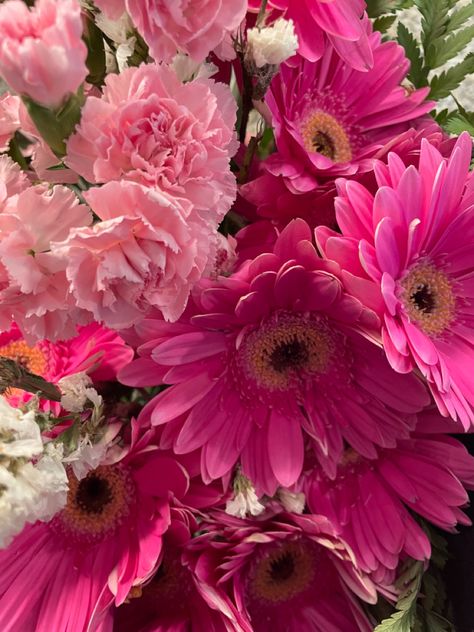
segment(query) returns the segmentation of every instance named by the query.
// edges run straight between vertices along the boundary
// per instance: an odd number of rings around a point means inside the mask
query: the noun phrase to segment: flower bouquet
[[[455,629],[442,571],[447,558],[445,534],[471,522],[465,510],[474,481],[474,461],[463,441],[474,426],[474,188],[471,166],[474,114],[460,104],[458,86],[474,69],[474,55],[466,49],[474,35],[474,4],[448,0],[200,0],[4,0],[0,5],[0,342],[0,626],[1,632],[444,632]],[[407,27],[407,9],[417,24]]]

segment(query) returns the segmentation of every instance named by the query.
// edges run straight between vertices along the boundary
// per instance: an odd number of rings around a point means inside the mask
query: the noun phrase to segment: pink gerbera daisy
[[[270,18],[281,16],[293,20],[299,44],[298,53],[310,61],[316,61],[323,56],[328,40],[334,47],[338,54],[345,62],[358,71],[364,71],[370,68],[373,63],[372,51],[368,41],[365,25],[362,19],[366,3],[362,0],[269,0],[267,7],[271,9]],[[261,5],[261,0],[249,0],[249,9],[258,11]]]
[[[296,187],[310,189],[311,177],[314,189],[322,180],[339,175],[352,175],[360,171],[371,170],[374,155],[391,139],[408,128],[413,120],[431,110],[434,103],[425,101],[428,88],[410,91],[400,85],[409,70],[409,63],[401,46],[394,42],[382,42],[380,32],[370,33],[369,40],[374,56],[374,67],[365,74],[349,68],[337,55],[333,47],[329,45],[320,61],[313,63],[299,57],[293,64],[283,64],[272,83],[265,100],[271,114],[278,153],[268,159],[272,172],[290,179]]]
[[[474,270],[474,255],[472,250],[474,223],[474,192],[469,171],[472,143],[467,132],[459,138],[449,159],[445,159],[435,147],[423,140],[418,168],[408,166],[395,154],[389,155],[388,166],[378,162],[375,172],[379,189],[375,196],[358,183],[338,181],[337,220],[343,236],[322,227],[316,229],[320,246],[327,257],[338,261],[345,270],[344,278],[349,291],[377,310],[382,318],[382,334],[385,351],[392,367],[405,374],[417,366],[427,380],[441,413],[460,420],[467,429],[474,421],[474,387],[472,381]]]
[[[5,632],[34,630],[38,632],[77,632],[92,629],[111,630],[104,622],[112,615],[108,606],[122,604],[133,587],[149,578],[156,569],[161,554],[162,538],[171,521],[170,508],[173,498],[185,499],[191,483],[186,470],[173,458],[150,446],[148,433],[139,438],[135,426],[130,449],[118,461],[101,465],[79,480],[70,474],[67,506],[48,523],[39,522],[24,529],[7,549],[0,551],[0,564],[4,570],[0,579],[0,629]]]
[[[14,360],[31,372],[55,384],[63,377],[81,372],[87,372],[94,382],[114,380],[118,371],[128,364],[133,356],[133,351],[118,334],[96,323],[78,328],[78,334],[68,340],[54,343],[44,340],[32,346],[28,345],[16,324],[7,332],[0,333],[0,356]],[[7,393],[11,402],[16,404],[30,400],[31,394],[15,389]],[[59,404],[43,400],[42,405],[47,411],[51,408],[58,413],[60,409]]]
[[[380,565],[396,570],[401,555],[427,561],[431,555],[430,543],[427,535],[410,513],[409,509],[445,530],[454,531],[457,523],[470,525],[470,521],[460,508],[468,502],[468,495],[463,486],[474,489],[474,460],[460,442],[444,434],[424,434],[431,429],[429,423],[422,423],[424,432],[415,432],[409,439],[401,440],[396,448],[381,450],[375,459],[364,458],[351,448],[347,449],[339,462],[336,476],[331,480],[318,468],[314,468],[305,478],[305,492],[310,510],[328,517],[351,547],[361,567],[373,573]]]
[[[223,514],[214,514],[215,523],[208,525],[209,533],[196,539],[191,545],[196,571],[203,580],[210,583],[213,579],[232,596],[241,612],[247,617],[253,632],[369,632],[373,629],[357,601],[356,596],[369,603],[377,601],[376,589],[371,580],[358,569],[350,549],[337,537],[336,532],[328,520],[322,516],[310,515],[279,514],[269,519],[258,521],[243,520]]]
[[[363,308],[360,302],[343,292],[339,281],[331,272],[331,267],[318,256],[311,242],[311,232],[304,220],[294,220],[280,235],[270,250],[245,263],[232,275],[202,284],[187,312],[175,325],[149,318],[135,329],[144,343],[138,350],[141,357],[120,373],[119,378],[130,385],[149,385],[163,383],[172,385],[149,403],[141,413],[141,422],[156,425],[168,424],[161,441],[169,441],[179,454],[202,448],[201,469],[205,482],[225,475],[240,459],[244,473],[254,482],[258,491],[272,495],[278,485],[287,486],[298,480],[303,464],[305,430],[324,468],[333,471],[342,452],[344,439],[368,457],[375,454],[374,445],[394,446],[397,438],[407,435],[415,420],[414,413],[428,403],[427,392],[415,376],[400,376],[391,370],[382,351],[360,332],[374,326],[373,313]]]
[[[136,591],[132,599],[114,611],[114,632],[196,632],[249,632],[242,617],[224,591],[216,586],[211,586],[197,576],[187,564],[185,558],[186,548],[191,540],[192,533],[198,531],[198,525],[186,511],[174,509],[173,514],[174,519],[163,539],[162,558],[158,570],[150,580]]]

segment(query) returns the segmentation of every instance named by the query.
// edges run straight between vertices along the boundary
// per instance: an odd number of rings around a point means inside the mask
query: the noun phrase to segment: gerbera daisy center
[[[237,360],[245,375],[260,387],[270,391],[285,390],[297,385],[308,376],[323,373],[327,370],[335,348],[334,338],[324,318],[320,317],[307,318],[303,315],[284,312],[277,312],[259,327],[250,333],[244,340],[238,352]]]
[[[401,283],[404,306],[410,318],[417,323],[426,334],[434,336],[441,334],[449,325],[454,317],[455,309],[455,296],[450,281],[444,273],[429,263],[416,266],[410,270]]]
[[[320,110],[317,110],[310,113],[303,121],[301,128],[301,132],[305,147],[307,151],[319,153],[335,162],[349,162],[352,158],[352,150],[349,137],[344,128],[336,119],[334,116]]]
[[[43,375],[46,370],[47,359],[41,349],[36,346],[32,347],[28,346],[24,340],[17,340],[11,342],[4,346],[0,347],[0,356],[14,360],[29,371],[38,375]]]
[[[66,507],[51,523],[52,527],[67,537],[74,540],[93,543],[99,541],[112,534],[129,514],[134,495],[135,486],[127,469],[120,466],[100,466],[79,481],[71,472],[69,476],[69,489]]]
[[[315,576],[315,561],[313,547],[305,545],[304,541],[300,540],[278,544],[265,551],[255,564],[249,575],[248,590],[252,596],[273,603],[288,601],[305,591],[311,584]]]

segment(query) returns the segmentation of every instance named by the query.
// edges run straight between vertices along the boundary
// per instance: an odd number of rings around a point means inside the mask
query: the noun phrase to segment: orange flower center
[[[306,151],[319,153],[337,163],[349,162],[352,158],[352,149],[349,137],[343,127],[334,117],[320,110],[317,110],[310,113],[304,120],[301,127],[301,131]]]

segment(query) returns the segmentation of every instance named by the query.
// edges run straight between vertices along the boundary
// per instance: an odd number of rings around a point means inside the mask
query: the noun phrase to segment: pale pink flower
[[[0,155],[0,212],[2,211],[9,198],[28,188],[29,182],[24,171],[22,171],[18,164],[12,160],[8,155]]]
[[[379,162],[374,166],[378,189],[375,195],[360,184],[343,180],[337,180],[339,197],[336,201],[336,215],[341,234],[322,227],[316,229],[320,248],[327,258],[336,260],[344,270],[344,280],[347,290],[378,312],[382,320],[382,336],[385,352],[392,367],[400,373],[408,373],[417,367],[427,381],[441,413],[461,421],[466,429],[474,423],[474,390],[472,380],[472,352],[473,336],[471,326],[474,315],[472,304],[474,261],[472,248],[474,220],[474,181],[469,171],[471,158],[472,142],[468,134],[462,134],[457,142],[448,160],[427,141],[423,139],[418,168],[413,165],[407,166],[397,154],[389,154],[388,165]]]
[[[19,97],[6,93],[0,97],[0,152],[5,152],[8,148],[9,142],[11,138],[20,125],[19,116],[19,109],[20,101]]]
[[[178,3],[174,0],[126,0],[126,7],[135,25],[150,48],[150,53],[156,60],[169,62],[178,51],[187,53],[196,61],[203,61],[211,50],[218,46],[228,34],[236,30],[244,18],[247,10],[247,0],[182,0]]]
[[[213,258],[217,222],[205,222],[188,201],[168,196],[159,190],[131,182],[108,182],[104,187],[89,190],[84,196],[101,221],[92,226],[73,229],[66,241],[54,245],[53,252],[60,253],[67,261],[67,276],[78,307],[91,311],[96,319],[114,328],[126,328],[144,316],[153,307],[158,308],[167,320],[176,320],[185,308],[190,289],[200,279],[207,264]]]
[[[89,181],[97,183],[124,179],[133,180],[147,186],[155,186],[177,197],[189,199],[195,208],[208,216],[220,219],[229,209],[236,196],[235,178],[230,170],[229,161],[236,149],[233,130],[236,114],[236,104],[228,87],[205,78],[198,79],[184,84],[179,81],[174,70],[165,65],[143,65],[138,68],[128,68],[119,75],[108,75],[102,98],[89,97],[83,109],[81,121],[75,133],[68,141],[66,164]]]
[[[86,64],[87,49],[81,38],[82,33],[81,9],[78,0],[37,0],[35,6],[30,9],[21,0],[9,0],[0,6],[0,74],[14,91],[48,107],[58,107],[68,95],[76,92],[88,74]]]
[[[105,14],[108,19],[113,20],[118,20],[123,14],[126,11],[125,0],[94,0],[94,4]]]
[[[8,331],[14,319],[28,340],[65,338],[75,334],[77,325],[81,320],[79,311],[75,310],[65,272],[66,262],[59,256],[51,252],[50,245],[52,240],[65,239],[71,227],[89,225],[92,220],[90,212],[85,205],[80,205],[74,193],[65,187],[57,186],[49,190],[43,185],[27,188],[5,199],[0,217],[0,328]]]

